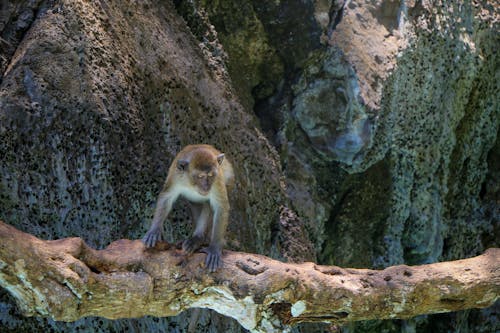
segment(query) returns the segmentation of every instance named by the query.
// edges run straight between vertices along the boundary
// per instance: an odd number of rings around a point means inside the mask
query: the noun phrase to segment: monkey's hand
[[[192,237],[188,239],[183,242],[182,247],[183,251],[184,251],[189,254],[193,253],[194,251],[198,250],[203,242],[203,237],[195,236]]]
[[[163,239],[162,232],[160,228],[151,228],[142,239],[142,241],[148,248],[150,247],[154,247],[158,241],[159,241]]]
[[[222,254],[222,250],[221,246],[211,245],[207,246],[209,247],[204,247],[201,251],[207,254],[206,261],[205,259],[205,264],[207,268],[210,272],[214,272],[219,268],[221,268],[223,263],[221,258]]]

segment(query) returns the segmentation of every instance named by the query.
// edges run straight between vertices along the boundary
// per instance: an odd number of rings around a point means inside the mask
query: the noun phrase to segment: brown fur
[[[147,247],[154,247],[157,241],[162,239],[162,233],[163,223],[172,208],[172,206],[179,196],[186,198],[190,203],[196,227],[192,237],[183,242],[183,248],[186,252],[191,253],[200,248],[204,240],[207,227],[210,223],[209,218],[213,215],[213,221],[210,236],[209,246],[201,250],[207,253],[206,265],[211,272],[222,266],[221,256],[225,231],[228,223],[229,213],[229,203],[227,193],[227,187],[233,183],[234,175],[231,164],[220,151],[209,145],[189,145],[179,152],[169,168],[169,172],[162,191],[158,198],[157,205],[151,227],[143,239],[143,241]]]

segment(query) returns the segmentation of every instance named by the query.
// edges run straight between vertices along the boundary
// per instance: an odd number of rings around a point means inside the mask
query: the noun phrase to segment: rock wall
[[[237,6],[226,2],[189,2],[192,7],[181,6],[183,17],[204,16],[213,24],[233,66],[227,67],[233,81],[251,78],[237,86],[238,96],[252,105],[264,131],[279,150],[286,178],[287,192],[314,242],[318,258],[322,263],[361,267],[383,267],[399,263],[417,264],[470,256],[492,246],[498,246],[499,213],[498,168],[498,132],[499,120],[497,58],[499,12],[493,1],[475,1],[463,3],[452,1],[368,1],[283,1],[263,4],[257,1],[246,1]],[[435,331],[487,331],[496,326],[491,311],[454,314],[441,321],[421,319],[400,323],[381,322],[352,325],[347,331]],[[263,68],[274,77],[270,80],[257,70]],[[188,19],[190,26],[201,26]],[[258,55],[254,45],[262,46]]]
[[[277,229],[280,221],[279,207],[286,205],[281,180],[281,169],[278,155],[259,130],[255,117],[245,111],[235,96],[229,80],[224,80],[224,68],[213,68],[184,22],[170,2],[132,1],[124,3],[110,3],[79,1],[19,1],[2,4],[0,32],[2,44],[9,46],[1,49],[0,114],[0,219],[45,239],[80,236],[93,246],[100,248],[119,238],[140,239],[149,226],[157,196],[173,157],[184,145],[202,142],[212,144],[222,150],[235,165],[237,182],[232,198],[232,222],[229,228],[228,247],[267,254],[276,253],[272,230]],[[55,323],[47,320],[22,318],[15,312],[13,304],[2,302],[1,325],[14,330],[45,331],[45,326],[57,331],[84,329],[88,331],[116,331],[186,326],[186,320],[146,319],[113,322],[101,319],[90,319],[72,324]],[[183,204],[179,204],[165,232],[169,241],[183,239],[191,230],[190,219]],[[239,328],[236,324],[216,316],[199,322],[213,329],[227,326]]]
[[[495,1],[422,1],[368,0],[206,1],[202,0],[102,2],[92,1],[31,1],[9,1],[0,5],[0,219],[46,239],[78,235],[99,248],[120,237],[139,238],[145,232],[154,208],[154,201],[172,157],[185,144],[202,142],[214,144],[235,162],[238,182],[233,197],[232,221],[228,238],[231,249],[259,252],[286,260],[317,260],[323,264],[357,267],[384,267],[400,263],[415,264],[470,257],[499,244],[500,228],[499,57],[499,9]],[[408,320],[358,323],[342,329],[346,332],[406,332],[433,331],[490,332],[498,329],[497,308]],[[0,323],[12,330],[34,329],[110,331],[185,330],[190,313],[169,320],[152,318],[116,321],[89,319],[71,325],[21,317],[5,295]],[[202,332],[240,330],[232,321],[203,311],[197,326]],[[190,219],[180,204],[167,228],[168,240],[176,240],[188,234]],[[328,326],[303,325],[301,332],[332,331]]]

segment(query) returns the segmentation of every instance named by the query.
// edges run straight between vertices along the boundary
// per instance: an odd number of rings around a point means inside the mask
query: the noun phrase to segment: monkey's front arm
[[[225,205],[218,202],[211,207],[214,211],[213,223],[211,237],[209,246],[202,249],[202,252],[206,252],[207,256],[205,260],[205,264],[207,268],[210,272],[214,272],[223,265],[222,258],[222,250],[224,243],[224,236],[226,228],[228,223],[229,215],[229,205]],[[227,199],[224,201],[227,202]]]
[[[157,202],[152,224],[149,230],[143,238],[142,241],[147,247],[154,247],[157,242],[163,239],[163,223],[172,209],[172,207],[178,196],[172,193],[167,191],[160,194]]]

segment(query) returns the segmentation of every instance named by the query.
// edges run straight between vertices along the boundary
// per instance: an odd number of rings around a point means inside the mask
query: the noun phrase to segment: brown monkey
[[[181,196],[189,201],[194,221],[196,226],[192,237],[184,241],[182,245],[183,250],[189,253],[196,251],[203,243],[210,217],[213,215],[209,246],[203,249],[207,256],[205,263],[209,271],[213,272],[223,265],[221,257],[225,231],[228,223],[229,213],[229,205],[227,191],[227,186],[231,184],[234,178],[234,174],[231,164],[220,151],[209,145],[188,145],[178,153],[171,165],[163,189],[158,198],[151,227],[142,240],[147,247],[153,247],[162,237],[163,222],[170,212],[175,201]]]

